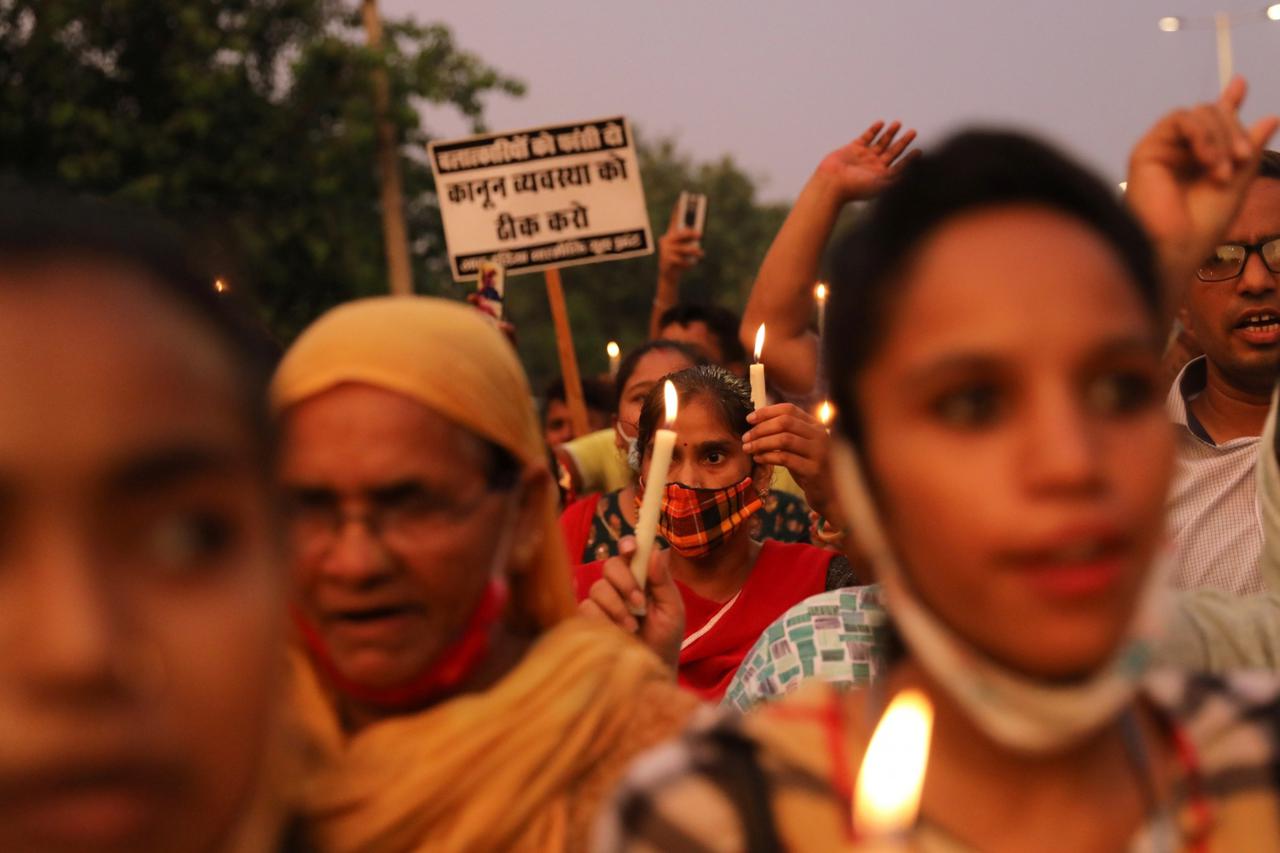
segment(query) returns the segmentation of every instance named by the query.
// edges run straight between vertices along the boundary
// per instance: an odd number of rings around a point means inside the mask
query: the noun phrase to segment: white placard
[[[504,267],[508,275],[652,254],[653,243],[630,123],[623,116],[435,142],[428,146],[454,280],[475,280],[481,263],[490,259]]]

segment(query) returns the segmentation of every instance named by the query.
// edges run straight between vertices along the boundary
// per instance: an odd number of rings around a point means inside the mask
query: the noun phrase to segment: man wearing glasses
[[[1172,584],[1181,589],[1212,588],[1243,595],[1266,590],[1258,563],[1264,540],[1259,518],[1255,470],[1260,443],[1280,365],[1280,152],[1269,151],[1225,242],[1198,268],[1179,318],[1205,352],[1184,367],[1170,391],[1167,406],[1177,428],[1178,458],[1169,511],[1177,552]]]

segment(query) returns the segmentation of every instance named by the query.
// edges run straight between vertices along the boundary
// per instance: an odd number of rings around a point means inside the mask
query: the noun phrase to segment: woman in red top
[[[810,595],[854,582],[851,565],[839,552],[808,545],[753,540],[749,520],[762,506],[774,464],[785,464],[805,491],[811,506],[827,517],[842,517],[832,504],[825,463],[827,436],[820,424],[793,405],[772,406],[754,412],[747,384],[721,368],[703,365],[669,375],[679,395],[677,438],[663,498],[658,532],[672,547],[656,551],[651,562],[647,595],[637,588],[629,568],[634,542],[620,542],[621,556],[580,566],[575,573],[581,612],[607,618],[639,636],[678,666],[679,683],[710,700],[719,700],[743,657],[763,631],[782,612]],[[638,423],[638,446],[643,448],[641,471],[647,470],[653,438],[664,409],[661,387],[656,387],[645,400]],[[646,605],[649,614],[640,621],[630,611]]]

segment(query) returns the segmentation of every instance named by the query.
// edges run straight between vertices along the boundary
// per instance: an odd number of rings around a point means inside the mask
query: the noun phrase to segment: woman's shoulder
[[[787,542],[774,539],[766,539],[761,542],[761,550],[759,559],[764,561],[811,564],[825,568],[831,560],[839,556],[839,552],[804,542]]]
[[[1177,744],[1186,778],[1183,788],[1187,804],[1199,796],[1204,807],[1197,810],[1212,820],[1213,849],[1275,849],[1280,835],[1280,675],[1269,671],[1242,671],[1222,675],[1158,669],[1144,681],[1144,695],[1167,716],[1177,736]]]
[[[764,701],[769,701],[794,691],[809,680],[819,680],[846,688],[866,685],[881,674],[886,664],[886,645],[883,633],[887,618],[882,606],[879,586],[873,585],[838,589],[811,596],[786,611],[766,628],[744,659],[725,694],[724,703],[745,711]]]
[[[849,836],[848,799],[838,784],[829,752],[833,714],[838,715],[841,699],[825,685],[817,685],[786,700],[779,712],[746,717],[733,710],[703,707],[695,714],[682,736],[643,755],[631,768],[601,820],[597,850],[623,850],[647,845],[656,849],[707,850],[734,849],[812,849]]]
[[[1176,669],[1159,669],[1148,675],[1144,682],[1144,693],[1187,737],[1199,752],[1202,765],[1207,770],[1241,760],[1254,764],[1265,764],[1280,772],[1280,673],[1260,670],[1245,670],[1224,674],[1195,673]],[[1236,746],[1243,741],[1266,748],[1238,750]],[[1273,773],[1273,784],[1280,785],[1280,775]]]

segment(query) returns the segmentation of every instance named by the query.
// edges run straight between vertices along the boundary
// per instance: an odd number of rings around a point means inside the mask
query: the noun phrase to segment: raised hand
[[[1217,101],[1175,111],[1161,118],[1134,148],[1130,159],[1126,202],[1144,226],[1156,247],[1166,274],[1189,279],[1195,265],[1208,256],[1237,213],[1258,166],[1263,149],[1280,124],[1275,116],[1263,118],[1247,129],[1240,121],[1239,112],[1247,92],[1246,80],[1238,76],[1229,83]]]
[[[667,230],[658,241],[659,267],[660,278],[677,278],[696,264],[704,255],[699,243],[701,235],[697,230],[683,227],[677,220],[679,204],[673,211]]]
[[[810,507],[827,518],[842,519],[835,501],[835,493],[829,473],[829,436],[824,426],[809,413],[789,402],[761,408],[747,416],[752,428],[744,435],[744,449],[759,465],[779,465],[787,468],[803,491]]]
[[[605,619],[636,635],[674,669],[677,665],[685,624],[685,610],[682,596],[669,570],[668,552],[655,549],[651,555],[646,588],[640,591],[631,570],[631,558],[635,551],[635,538],[628,536],[619,540],[619,555],[605,560],[602,579],[593,584],[586,599],[579,604],[579,613],[589,618]],[[634,614],[642,610],[643,618]]]
[[[914,151],[902,157],[916,137],[915,130],[908,130],[899,138],[900,123],[895,121],[886,128],[883,121],[877,121],[854,141],[828,154],[817,167],[815,178],[825,181],[838,195],[842,203],[874,197],[898,176],[901,170],[918,152]]]

